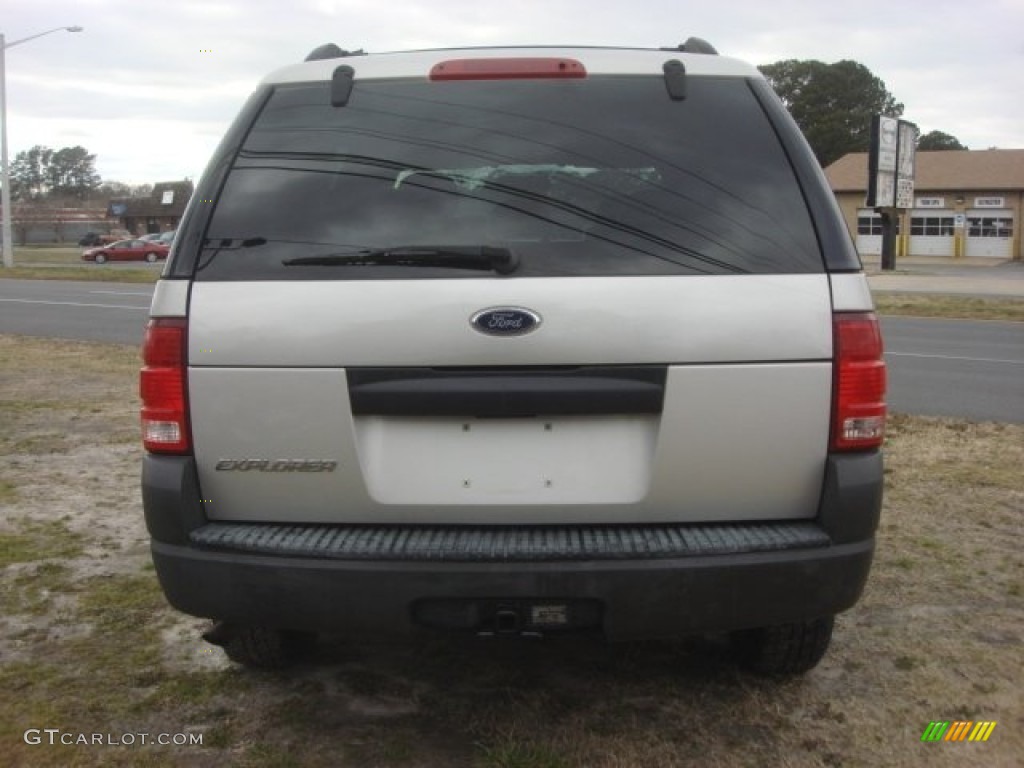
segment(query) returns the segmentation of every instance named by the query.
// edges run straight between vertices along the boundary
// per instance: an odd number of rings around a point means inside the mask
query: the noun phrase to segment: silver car
[[[788,675],[812,669],[827,649],[835,615],[855,604],[868,576],[881,501],[885,373],[878,325],[862,267],[819,167],[796,126],[757,69],[692,40],[674,49],[529,48],[446,50],[366,55],[328,46],[265,79],[243,109],[208,168],[188,209],[153,301],[142,370],[143,495],[157,576],[172,606],[217,622],[207,637],[243,664],[274,665],[286,660],[296,638],[320,631],[389,636],[426,628],[493,635],[599,630],[612,640],[729,631],[742,661],[759,672]]]

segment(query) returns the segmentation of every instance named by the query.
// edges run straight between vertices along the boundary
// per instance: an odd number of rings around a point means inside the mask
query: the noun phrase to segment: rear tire
[[[816,666],[825,655],[831,639],[834,623],[834,616],[829,616],[805,622],[764,627],[732,633],[732,640],[742,666],[756,673],[769,676],[787,676],[803,674]]]
[[[158,260],[158,256],[155,252],[150,252],[145,255],[145,260],[149,263],[154,263]]]
[[[285,667],[304,651],[308,651],[315,643],[315,634],[282,630],[261,626],[243,626],[219,623],[214,629],[204,634],[204,639],[223,648],[229,659],[234,662],[250,668],[265,669],[275,669]]]
[[[268,669],[280,668],[286,665],[288,661],[283,632],[263,627],[239,627],[223,647],[228,658],[243,666]]]

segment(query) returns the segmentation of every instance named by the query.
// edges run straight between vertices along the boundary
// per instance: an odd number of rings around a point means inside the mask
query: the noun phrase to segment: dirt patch
[[[0,691],[0,738],[7,765],[356,766],[528,768],[663,766],[904,766],[1017,765],[1024,750],[1024,562],[1020,547],[1024,506],[1024,426],[895,417],[887,447],[887,497],[874,569],[862,602],[839,618],[833,646],[823,663],[805,678],[778,683],[738,672],[721,637],[611,647],[590,636],[534,641],[424,637],[401,645],[371,645],[325,637],[304,663],[283,673],[257,674],[236,668],[198,637],[206,624],[168,608],[152,574],[139,499],[135,349],[114,346],[43,341],[0,336],[0,490]],[[120,739],[126,734],[202,736],[202,746],[26,744],[25,730],[48,728]],[[921,734],[931,720],[997,720],[987,744],[921,743]]]

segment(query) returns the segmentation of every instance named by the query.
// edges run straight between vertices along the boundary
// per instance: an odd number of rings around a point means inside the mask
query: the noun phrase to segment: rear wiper
[[[511,274],[519,265],[518,256],[509,248],[484,246],[424,246],[399,246],[362,250],[350,253],[332,254],[287,259],[282,262],[285,266],[376,266],[440,267],[476,270],[492,270],[500,274]]]

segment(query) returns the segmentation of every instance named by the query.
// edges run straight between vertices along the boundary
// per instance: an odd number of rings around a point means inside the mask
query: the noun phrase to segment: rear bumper
[[[260,624],[286,628],[396,635],[412,631],[417,602],[458,598],[527,604],[594,599],[603,607],[603,630],[610,639],[669,637],[695,632],[735,629],[788,622],[837,613],[854,605],[866,579],[873,551],[871,541],[817,550],[655,561],[502,564],[386,563],[317,560],[203,551],[153,542],[153,555],[158,575],[170,603],[186,613],[248,624]]]
[[[726,539],[725,546],[682,546],[679,551],[615,552],[604,555],[590,551],[518,558],[494,552],[484,557],[435,557],[425,549],[417,556],[374,557],[363,551],[347,556],[345,548],[303,550],[294,543],[272,554],[270,549],[215,544],[200,505],[192,459],[146,456],[144,468],[143,497],[157,575],[171,605],[186,613],[238,623],[373,635],[400,635],[413,631],[424,616],[423,605],[456,605],[467,616],[485,619],[489,609],[504,606],[528,614],[531,606],[553,604],[597,606],[600,627],[610,639],[673,637],[695,632],[733,630],[809,619],[838,613],[852,606],[861,594],[870,566],[881,499],[881,457],[877,454],[830,457],[819,518],[796,525],[805,533],[796,543],[743,544],[746,538]]]

